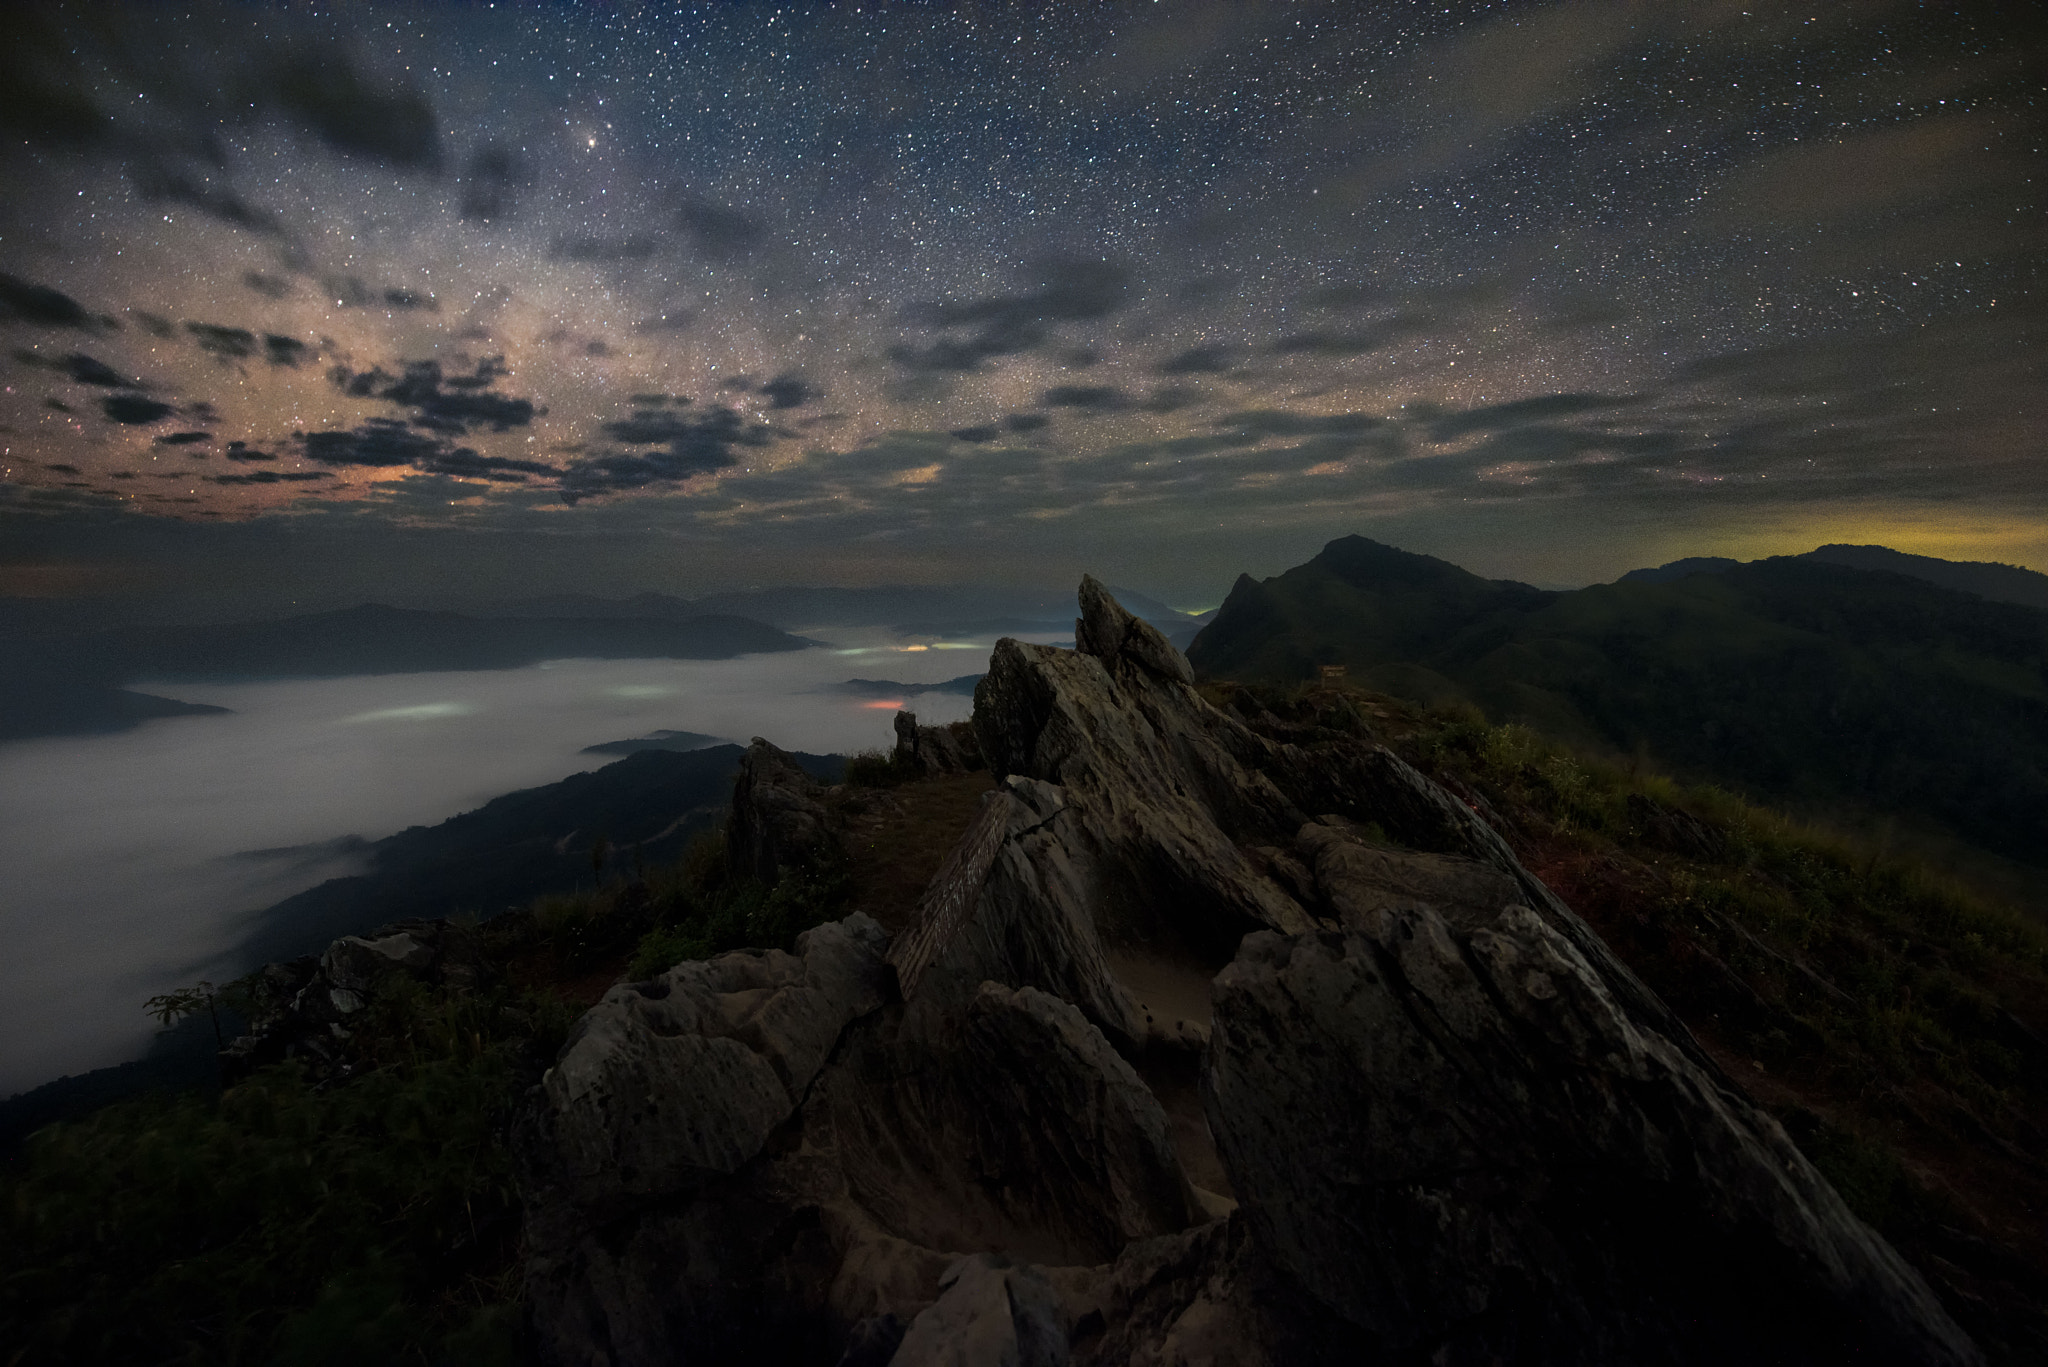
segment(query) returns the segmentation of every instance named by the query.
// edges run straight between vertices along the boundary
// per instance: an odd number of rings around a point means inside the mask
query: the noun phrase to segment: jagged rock
[[[963,723],[935,726],[919,725],[913,712],[898,710],[894,719],[895,746],[894,757],[898,765],[911,771],[929,774],[946,774],[972,772],[986,767],[971,726]]]
[[[927,1248],[1006,1250],[1049,1264],[1107,1263],[1129,1240],[1177,1231],[1204,1217],[1174,1152],[1164,1111],[1131,1067],[1073,1006],[1035,988],[1009,989],[991,981],[958,1017],[904,1016],[895,1027],[884,1021],[848,1049],[844,1064],[821,1081],[819,1096],[851,1197],[888,1232]]]
[[[1728,1081],[1676,1018],[1512,852],[1479,811],[1401,761],[1333,704],[1273,735],[1208,705],[1165,639],[1084,579],[1074,652],[1002,641],[976,694],[975,736],[1000,783],[893,946],[864,917],[810,932],[795,955],[733,954],[612,992],[577,1034],[517,1131],[529,1218],[529,1298],[544,1360],[580,1366],[666,1361],[1210,1363],[1835,1361],[1972,1363],[1975,1352],[1889,1246],[1853,1218],[1777,1127]],[[727,833],[733,869],[765,878],[828,853],[834,837],[816,789],[787,756],[758,740],[746,758]],[[1220,1158],[1197,1152],[1241,1204],[1196,1192],[1176,1155],[1166,1110],[1136,1069],[1204,1047],[1203,1103]],[[1172,958],[1216,979],[1216,1020],[1151,1021],[1120,975]]]
[[[819,786],[787,752],[756,736],[742,758],[724,834],[729,866],[737,873],[772,884],[785,868],[811,866],[828,859],[838,850],[833,824],[819,797]]]
[[[414,919],[383,926],[364,936],[349,936],[333,941],[322,955],[266,965],[250,979],[246,1031],[220,1051],[224,1079],[232,1082],[256,1068],[291,1057],[305,1058],[320,1076],[346,1076],[352,1069],[347,1043],[351,1021],[394,979],[403,978],[446,986],[475,987],[483,978],[483,968],[472,928],[447,921]]]
[[[406,931],[372,939],[349,935],[332,942],[320,958],[321,970],[333,987],[360,994],[368,992],[388,976],[398,974],[421,977],[433,966],[435,949]]]
[[[1725,857],[1727,852],[1726,841],[1718,832],[1687,812],[1659,803],[1645,794],[1629,794],[1627,805],[1628,818],[1644,839],[1665,849],[1699,859],[1713,860]]]
[[[1009,1266],[985,1253],[954,1262],[941,1279],[942,1295],[911,1323],[889,1367],[1065,1367],[1069,1362],[1068,1327],[1061,1296],[1036,1268]]]
[[[1518,882],[1485,863],[1368,848],[1327,825],[1305,829],[1300,844],[1342,929],[1297,936],[1254,934],[1215,983],[1215,1017],[1204,1093],[1212,1128],[1256,1242],[1294,1282],[1388,1350],[1457,1361],[1685,1363],[1970,1363],[1980,1359],[1926,1287],[1879,1236],[1856,1220],[1775,1123],[1714,1070],[1628,1011],[1599,971],[1553,923],[1523,903]]]
[[[635,1200],[689,1194],[716,1177],[731,1175],[759,1153],[770,1134],[794,1113],[848,1022],[880,1006],[889,992],[885,931],[859,914],[800,935],[796,953],[744,951],[679,964],[653,980],[614,987],[582,1020],[541,1086],[537,1129],[526,1149],[528,1177],[548,1215],[571,1212],[577,1221],[600,1221]]]

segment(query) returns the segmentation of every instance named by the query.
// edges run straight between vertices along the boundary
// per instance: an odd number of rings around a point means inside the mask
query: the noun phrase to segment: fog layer
[[[354,871],[348,849],[299,850],[354,835],[374,840],[415,824],[433,824],[506,792],[600,767],[612,757],[578,753],[586,746],[672,728],[745,742],[760,734],[789,749],[843,753],[889,746],[895,699],[848,696],[829,687],[851,677],[931,683],[984,669],[990,641],[903,643],[892,636],[838,632],[835,647],[722,661],[559,661],[518,670],[219,685],[137,683],[144,690],[232,709],[232,715],[162,719],[125,734],[0,744],[0,866],[9,870],[0,904],[0,1095],[140,1055],[155,1027],[141,1008],[148,996],[206,977],[221,981],[251,967],[227,959],[251,913],[322,880]],[[971,712],[971,698],[928,692],[907,700],[923,721],[955,721]]]

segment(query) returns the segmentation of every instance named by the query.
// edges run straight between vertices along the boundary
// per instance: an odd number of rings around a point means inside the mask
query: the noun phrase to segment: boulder
[[[1070,1358],[1065,1310],[1060,1295],[1038,1268],[1011,1266],[987,1253],[955,1261],[941,1278],[941,1297],[912,1321],[893,1357],[888,1360],[890,1367],[1067,1367]]]
[[[859,915],[804,932],[795,951],[742,951],[679,964],[653,980],[616,986],[584,1017],[543,1082],[525,1154],[527,1184],[544,1221],[559,1216],[578,1224],[594,1224],[639,1200],[690,1194],[712,1180],[736,1172],[760,1152],[769,1135],[792,1116],[848,1023],[880,1006],[890,993],[886,933],[869,917]]]
[[[895,737],[894,759],[899,767],[910,772],[934,775],[972,772],[986,767],[971,725],[960,723],[937,726],[919,725],[914,712],[898,711],[893,722]]]
[[[1433,1360],[1539,1363],[1971,1363],[1979,1357],[1924,1284],[1882,1239],[1853,1216],[1775,1122],[1708,1064],[1631,1012],[1595,963],[1522,897],[1519,883],[1485,861],[1377,849],[1320,824],[1298,842],[1340,927],[1298,936],[1256,933],[1217,980],[1204,1106],[1254,1240],[1288,1278],[1387,1351]]]
[[[724,833],[729,868],[738,874],[772,884],[786,868],[814,866],[837,856],[838,845],[833,822],[821,801],[820,787],[791,755],[757,736],[742,757]]]

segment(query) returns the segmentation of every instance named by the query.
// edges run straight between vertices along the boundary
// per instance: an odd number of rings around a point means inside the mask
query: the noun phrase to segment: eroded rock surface
[[[1205,703],[1180,655],[1091,579],[1083,581],[1075,652],[1002,641],[976,694],[975,735],[1000,784],[893,944],[864,916],[808,932],[794,954],[731,954],[614,990],[582,1026],[521,1122],[534,1315],[546,1361],[581,1365],[689,1362],[1205,1364],[1663,1362],[1973,1362],[1974,1352],[1927,1290],[1564,903],[1524,868],[1482,814],[1355,730],[1265,728]],[[815,858],[834,838],[817,790],[786,755],[756,741],[727,828],[733,867],[766,878]],[[1194,1155],[1237,1200],[1194,1188],[1175,1146],[1214,1134],[1214,1152]],[[1159,986],[1216,975],[1213,1013]],[[1177,1059],[1174,1122],[1144,1079]],[[1195,1050],[1207,1127],[1191,1112]],[[924,731],[904,718],[898,729],[916,757]]]
[[[1254,934],[1218,980],[1206,1089],[1212,1127],[1257,1243],[1298,1285],[1391,1351],[1524,1363],[1966,1363],[1976,1354],[1921,1281],[1876,1234],[1854,1218],[1772,1119],[1688,1052],[1629,1014],[1592,964],[1498,872],[1480,863],[1375,850],[1318,826],[1301,841],[1341,929],[1296,936]]]
[[[729,865],[735,872],[772,884],[785,869],[811,866],[835,856],[838,845],[833,822],[819,798],[819,786],[791,755],[757,736],[743,756],[724,833]]]

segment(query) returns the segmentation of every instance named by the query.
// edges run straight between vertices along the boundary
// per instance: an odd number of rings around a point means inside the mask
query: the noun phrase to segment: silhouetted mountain
[[[1560,737],[1625,752],[1645,750],[1664,763],[1764,795],[1809,806],[1843,801],[1934,818],[1970,842],[2036,864],[2048,858],[2048,614],[1943,588],[1917,578],[1797,556],[1765,560],[1664,581],[1639,578],[1559,594],[1477,577],[1444,562],[1349,536],[1308,563],[1264,583],[1243,578],[1188,656],[1208,676],[1244,679],[1305,680],[1322,664],[1342,664],[1360,684],[1427,701],[1468,698],[1500,720],[1523,720]]]
[[[1071,603],[1064,592],[1040,592],[988,585],[951,587],[887,586],[864,588],[788,587],[734,591],[687,599],[652,592],[614,600],[586,594],[553,595],[492,604],[484,610],[514,615],[594,618],[639,617],[673,620],[708,613],[739,614],[791,630],[827,627],[881,626],[916,634],[1040,633],[1070,629],[1073,619]],[[1132,611],[1166,630],[1177,629],[1192,620],[1155,598],[1126,588],[1114,590]]]
[[[224,714],[230,710],[212,705],[188,703],[76,677],[49,660],[14,660],[0,666],[0,740],[56,735],[102,734],[130,729],[148,720],[179,715]]]
[[[1636,582],[1659,583],[1668,582],[1698,573],[1720,573],[1744,562],[1727,557],[1686,557],[1657,567],[1632,570],[1623,575],[1617,582]]]
[[[593,754],[631,755],[650,750],[685,752],[733,743],[722,738],[685,730],[659,730],[642,737],[601,743],[584,747],[580,753]]]
[[[225,710],[126,691],[120,685],[140,679],[232,679],[314,677],[513,668],[558,658],[723,659],[745,654],[804,649],[811,643],[753,619],[703,612],[676,621],[641,617],[489,618],[365,605],[339,611],[242,624],[158,627],[70,636],[19,637],[0,644],[8,659],[0,671],[0,739],[122,730],[152,717]]]
[[[1900,552],[1886,547],[1831,544],[1792,558],[1900,574],[1993,601],[2048,609],[2048,574],[1995,562],[1958,562]],[[1664,582],[1696,573],[1718,573],[1744,563],[1724,557],[1689,557],[1651,569],[1632,570],[1616,582]]]
[[[855,678],[833,686],[833,690],[867,698],[907,698],[926,693],[941,693],[971,696],[983,674],[973,674],[958,677],[938,683],[914,684],[895,681]]]
[[[805,648],[809,643],[760,622],[732,615],[702,614],[678,622],[641,618],[485,618],[366,605],[341,611],[250,624],[162,629],[113,637],[104,645],[133,677],[326,677],[369,674],[512,668],[557,658],[654,658],[721,659],[744,654]]]
[[[606,871],[673,860],[692,837],[710,827],[727,803],[742,748],[723,744],[685,752],[649,750],[546,786],[517,791],[431,827],[416,826],[369,845],[365,874],[327,881],[256,914],[238,957],[240,968],[312,951],[334,938],[397,919],[446,916],[467,911],[487,916],[543,894],[592,884],[594,843],[603,838],[609,851]],[[845,766],[841,756],[800,755],[804,768],[821,778],[835,779]]]

